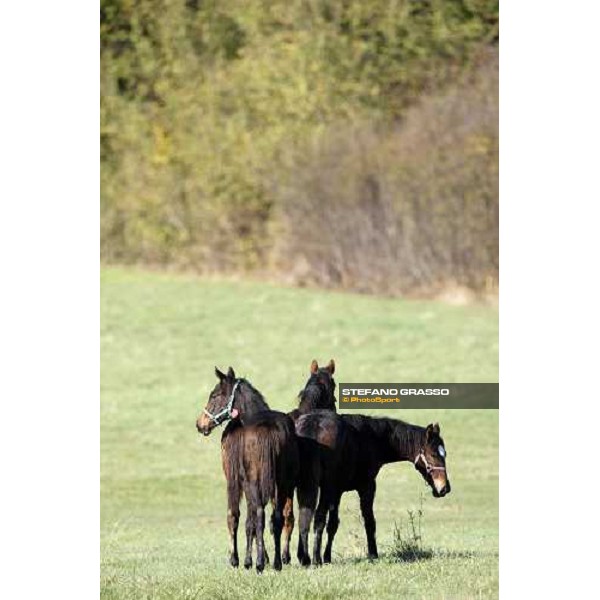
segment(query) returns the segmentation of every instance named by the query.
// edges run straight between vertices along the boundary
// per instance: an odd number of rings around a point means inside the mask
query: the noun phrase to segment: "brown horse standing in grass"
[[[307,546],[309,529],[317,498],[319,481],[321,477],[321,459],[319,449],[312,440],[304,438],[298,438],[300,457],[300,472],[299,485],[297,491],[300,508],[300,535],[298,547],[298,558],[302,565],[307,566],[311,564]],[[316,360],[313,360],[310,366],[310,374],[305,386],[299,394],[299,407],[288,414],[296,421],[302,415],[318,409],[336,411],[335,389],[336,385],[333,376],[335,369],[335,363],[332,358],[326,367],[320,368]],[[290,563],[290,554],[289,545],[294,526],[293,498],[289,498],[286,502],[284,509],[284,527],[283,531],[284,543],[282,558],[285,564]]]
[[[382,465],[395,462],[410,461],[432,489],[434,497],[444,497],[451,489],[445,465],[446,452],[438,423],[422,427],[389,418],[374,418],[362,415],[339,415],[331,411],[319,410],[305,413],[297,419],[295,426],[299,441],[305,445],[310,441],[317,447],[320,458],[319,487],[319,502],[314,515],[314,527],[315,533],[313,563],[331,562],[332,544],[339,525],[339,503],[344,492],[354,490],[359,494],[361,511],[367,537],[369,558],[377,558],[376,525],[373,509],[376,487],[376,478]],[[308,549],[308,532],[302,529],[307,525],[301,522],[301,539],[299,543],[299,553]],[[325,527],[328,512],[327,531],[328,537],[323,559],[321,555],[322,535]],[[304,519],[310,524],[312,502],[304,502],[307,514]]]
[[[299,471],[299,461],[298,446],[292,419],[286,414],[271,410],[260,393],[246,379],[238,379],[230,366],[227,375],[215,368],[219,382],[210,394],[208,404],[196,423],[198,431],[206,436],[218,425],[230,420],[221,439],[223,469],[227,480],[228,507],[227,520],[230,542],[230,563],[237,568],[239,564],[237,535],[240,513],[239,505],[242,493],[246,496],[248,510],[246,524],[246,536],[247,544],[244,565],[247,569],[252,566],[252,540],[256,535],[257,547],[256,569],[259,573],[263,570],[266,562],[264,545],[265,507],[270,501],[274,507],[271,521],[275,548],[273,567],[278,571],[282,567],[280,543],[283,524],[283,511],[287,498],[292,498]]]

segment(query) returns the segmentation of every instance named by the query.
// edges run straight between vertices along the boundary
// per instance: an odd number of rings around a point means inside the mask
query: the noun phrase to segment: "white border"
[[[596,281],[598,277],[598,152],[600,101],[598,82],[598,3],[589,2],[503,2],[501,6],[501,164],[501,179],[500,424],[500,548],[501,598],[586,597],[596,591],[597,508],[595,416],[600,395],[595,384],[589,384],[598,367],[597,330],[599,304]]]
[[[50,2],[9,3],[2,6],[0,45],[2,91],[0,95],[0,143],[2,151],[2,175],[0,179],[0,249],[2,292],[0,335],[2,352],[2,413],[0,437],[2,464],[2,501],[0,539],[3,547],[0,595],[5,598],[97,598],[99,586],[99,139],[99,43],[98,4],[72,1],[58,4]]]
[[[0,47],[2,85],[0,131],[3,166],[0,182],[0,216],[2,392],[3,406],[0,437],[3,471],[0,540],[4,548],[0,593],[7,598],[59,596],[65,598],[97,597],[99,576],[99,451],[98,120],[99,77],[98,6],[93,3],[71,1],[59,5],[45,2],[3,5]],[[502,2],[501,13],[501,591],[503,598],[586,596],[595,589],[597,524],[596,417],[599,395],[594,379],[598,361],[598,165],[599,161],[598,4],[593,2],[538,2]]]

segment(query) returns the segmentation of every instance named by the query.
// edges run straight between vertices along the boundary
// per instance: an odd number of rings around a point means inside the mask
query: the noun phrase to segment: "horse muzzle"
[[[436,481],[434,480],[432,488],[433,488],[433,497],[440,498],[445,496],[451,492],[451,486],[449,480],[446,480],[443,485],[438,485]]]
[[[203,414],[196,422],[196,427],[198,432],[203,435],[207,436],[211,433],[212,429],[210,420]]]

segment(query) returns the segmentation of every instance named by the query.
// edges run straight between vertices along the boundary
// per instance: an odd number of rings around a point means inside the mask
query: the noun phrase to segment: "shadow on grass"
[[[396,551],[381,554],[378,559],[371,559],[366,556],[340,557],[334,558],[332,565],[352,565],[373,564],[373,565],[389,563],[402,562],[409,563],[424,560],[430,560],[440,555],[432,550],[424,549],[420,549],[413,552],[409,551],[398,552]]]
[[[431,560],[435,555],[434,551],[426,548],[406,546],[402,548],[393,550],[382,558],[386,558],[389,562],[404,562],[409,563],[427,560]]]
[[[469,550],[450,550],[405,546],[401,548],[392,548],[391,550],[380,555],[379,559],[370,559],[366,556],[340,557],[335,557],[333,561],[333,565],[350,565],[386,563],[413,563],[422,561],[437,560],[460,560],[490,557],[498,557],[498,552],[480,552]]]
[[[448,560],[460,560],[490,557],[498,557],[498,552],[479,552],[471,550],[453,550],[437,549],[417,547],[404,547],[400,549],[395,548],[382,556],[382,559],[392,562],[406,562],[408,563],[435,559]]]

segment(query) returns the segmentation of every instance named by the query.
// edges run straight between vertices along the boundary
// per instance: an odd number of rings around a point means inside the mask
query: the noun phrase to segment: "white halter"
[[[426,469],[427,475],[433,471],[440,470],[446,472],[446,467],[433,466],[429,464],[422,450],[421,450],[414,460],[414,465],[416,467],[420,459],[422,460],[424,465]]]
[[[213,421],[214,421],[217,426],[223,423],[224,421],[229,420],[233,417],[232,412],[233,405],[235,394],[239,385],[242,381],[238,379],[234,385],[226,406],[224,409],[214,415],[204,408],[204,413]]]

